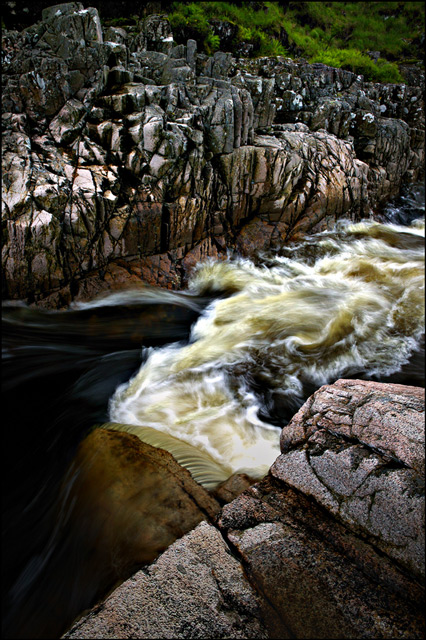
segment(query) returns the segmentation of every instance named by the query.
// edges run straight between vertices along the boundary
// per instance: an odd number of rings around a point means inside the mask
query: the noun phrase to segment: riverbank
[[[420,516],[424,399],[416,384],[424,386],[424,256],[419,217],[424,216],[424,192],[406,189],[424,177],[424,76],[419,69],[407,84],[374,84],[351,72],[279,56],[247,59],[222,52],[200,53],[195,39],[177,45],[165,16],[150,15],[136,29],[103,28],[95,9],[73,2],[45,9],[41,21],[22,32],[3,31],[3,289],[4,307],[2,406],[5,420],[4,507],[4,627],[7,637],[57,637],[85,610],[103,601],[70,631],[71,637],[343,637],[422,638]],[[404,206],[388,200],[403,194]]]
[[[282,57],[247,59],[218,51],[212,56],[197,52],[197,41],[176,45],[169,22],[163,16],[149,15],[138,30],[108,27],[104,33],[96,10],[73,2],[43,11],[43,20],[21,32],[4,31],[3,140],[3,299],[21,299],[48,308],[66,308],[73,300],[89,300],[99,293],[145,282],[168,289],[184,289],[196,263],[208,256],[221,259],[230,251],[250,257],[260,250],[279,247],[334,224],[341,216],[357,220],[371,215],[381,204],[399,193],[403,184],[421,180],[424,174],[424,75],[420,69],[410,84],[385,84],[365,82],[362,76],[344,70]]]
[[[281,432],[281,453],[263,481],[253,485],[221,511],[215,524],[203,523],[175,543],[151,565],[132,576],[61,637],[68,638],[340,638],[422,638],[424,633],[423,597],[424,553],[421,512],[424,499],[419,483],[424,471],[424,389],[399,385],[390,385],[354,380],[339,380],[333,385],[320,388]]]

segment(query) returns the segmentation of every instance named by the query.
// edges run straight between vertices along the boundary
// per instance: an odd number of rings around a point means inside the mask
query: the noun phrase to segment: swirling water
[[[420,345],[424,329],[424,224],[419,222],[408,227],[374,222],[363,222],[358,224],[342,223],[335,230],[307,238],[303,243],[272,257],[265,256],[259,265],[242,258],[224,262],[207,262],[199,266],[189,288],[201,295],[213,290],[232,291],[232,295],[212,301],[192,328],[188,345],[178,343],[148,350],[145,361],[137,375],[118,389],[110,403],[110,420],[118,425],[111,427],[129,431],[147,440],[147,427],[182,440],[206,453],[216,463],[208,478],[208,461],[200,481],[208,487],[238,471],[256,478],[263,476],[279,453],[278,431],[309,395],[307,391],[342,377],[384,378],[398,372]]]
[[[170,292],[145,288],[119,293],[60,312],[45,312],[17,304],[3,307],[3,362],[2,405],[5,425],[4,446],[6,453],[3,546],[4,569],[3,610],[4,637],[56,637],[73,618],[111,585],[92,574],[90,586],[83,566],[89,545],[103,532],[97,530],[89,535],[83,523],[73,521],[74,501],[85,500],[83,495],[70,497],[79,469],[63,478],[79,444],[94,424],[134,433],[145,441],[169,450],[208,489],[237,471],[261,478],[279,452],[279,431],[315,389],[341,377],[359,377],[424,386],[424,194],[418,186],[383,211],[379,222],[339,223],[334,230],[307,237],[303,242],[260,257],[255,262],[237,257],[198,265],[187,292]],[[123,580],[133,561],[128,560],[118,578]]]

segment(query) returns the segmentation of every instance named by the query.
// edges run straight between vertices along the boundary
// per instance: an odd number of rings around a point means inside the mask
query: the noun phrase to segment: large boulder
[[[424,390],[416,387],[354,380],[340,380],[317,390],[282,431],[281,453],[263,480],[250,486],[245,478],[232,477],[230,489],[248,488],[220,511],[215,527],[204,522],[173,545],[154,563],[133,576],[87,615],[75,622],[64,638],[179,638],[183,637],[282,638],[424,638],[424,485]]]
[[[219,510],[219,504],[205,489],[195,482],[189,472],[180,466],[168,452],[144,443],[130,434],[98,427],[83,440],[63,480],[57,503],[56,525],[49,540],[50,550],[39,567],[36,561],[31,579],[41,587],[29,589],[25,595],[25,617],[21,607],[9,604],[5,632],[12,637],[43,637],[56,637],[85,609],[91,606],[114,586],[126,579],[138,568],[151,563],[175,541],[194,528],[202,521],[213,521]]]
[[[175,543],[151,566],[137,573],[113,592],[113,594],[87,616],[76,622],[63,638],[189,638],[268,638],[267,630],[259,618],[259,602],[255,592],[248,582],[240,565],[230,552],[217,529],[203,521],[190,533]]]
[[[273,465],[267,478],[249,489],[223,509],[219,525],[226,538],[238,554],[250,579],[273,607],[277,617],[267,626],[271,632],[281,631],[279,637],[322,638],[375,637],[380,638],[420,638],[424,634],[422,607],[424,571],[424,490],[422,484],[424,464],[424,390],[416,387],[351,380],[339,380],[335,384],[322,387],[311,397],[282,431],[281,442],[282,454]]]
[[[360,534],[387,556],[420,580],[424,578],[424,494],[420,484],[424,472],[424,431],[420,422],[424,416],[424,392],[421,388],[354,380],[339,380],[334,385],[323,387],[313,395],[282,432],[281,447],[284,452],[270,470],[273,476],[311,497],[351,529]]]

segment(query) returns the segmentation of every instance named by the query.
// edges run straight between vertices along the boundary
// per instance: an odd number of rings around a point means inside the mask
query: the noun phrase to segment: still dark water
[[[100,537],[111,533],[90,519],[91,504],[78,486],[91,452],[77,465],[74,458],[79,444],[95,425],[131,432],[150,443],[170,450],[178,460],[183,446],[185,463],[196,479],[209,489],[236,471],[258,478],[265,474],[279,452],[279,432],[315,388],[343,377],[357,377],[424,386],[424,187],[413,186],[381,212],[378,222],[340,223],[334,230],[309,237],[302,243],[252,261],[236,257],[223,262],[209,262],[199,265],[187,293],[142,289],[117,294],[61,312],[38,311],[23,305],[3,305],[2,324],[3,350],[2,385],[3,443],[3,638],[57,638],[80,612],[137,568],[132,557],[103,557],[96,552]]]

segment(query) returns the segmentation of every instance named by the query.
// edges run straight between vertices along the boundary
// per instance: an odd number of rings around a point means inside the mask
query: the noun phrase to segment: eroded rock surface
[[[424,578],[424,487],[422,481],[424,474],[424,421],[424,389],[394,384],[386,384],[356,380],[341,380],[332,385],[323,387],[312,396],[282,432],[281,447],[284,452],[271,467],[272,475],[314,499],[335,515],[352,530],[370,540],[372,544],[420,579]]]
[[[345,71],[280,57],[248,60],[217,51],[212,57],[197,53],[197,42],[189,39],[186,45],[176,45],[168,21],[162,16],[149,15],[134,29],[108,28],[103,32],[97,11],[74,2],[45,9],[41,21],[21,32],[4,31],[2,40],[3,72],[3,295],[7,298],[22,298],[56,308],[89,295],[85,280],[90,277],[90,295],[141,280],[170,289],[184,287],[196,260],[208,256],[220,258],[231,248],[251,257],[257,250],[295,240],[308,231],[323,229],[342,215],[352,218],[366,217],[374,206],[398,192],[403,182],[418,180],[424,169],[423,78],[417,86],[366,83],[361,76]]]
[[[422,606],[423,589],[365,541],[361,536],[350,532],[305,495],[267,477],[224,508],[219,524],[226,539],[241,560],[249,580],[263,597],[262,615],[268,628],[269,637],[284,638],[357,638],[364,637],[387,638],[421,638],[424,632]]]
[[[282,431],[282,451],[267,476],[223,507],[216,522],[222,537],[212,524],[203,523],[169,548],[154,564],[135,575],[71,628],[64,637],[77,638],[213,637],[328,638],[424,638],[424,484],[424,390],[416,387],[354,380],[340,380],[317,391]]]
[[[423,596],[424,562],[424,390],[416,387],[354,380],[339,380],[335,384],[322,387],[311,397],[282,431],[281,442],[282,453],[271,468],[269,476],[224,507],[219,522],[222,532],[239,555],[251,581],[265,597],[278,615],[278,631],[300,638],[381,637],[421,637],[423,633],[423,616],[420,603]],[[274,634],[277,630],[276,623],[268,627]]]
[[[67,638],[186,638],[190,637],[207,638],[268,638],[268,633],[259,618],[259,604],[256,594],[245,577],[240,564],[231,554],[217,529],[203,521],[191,532],[171,546],[156,562],[146,569],[140,571],[122,585],[97,608],[77,623],[62,637]]]

